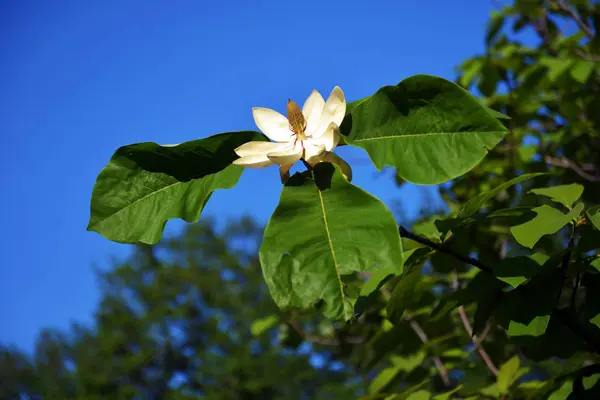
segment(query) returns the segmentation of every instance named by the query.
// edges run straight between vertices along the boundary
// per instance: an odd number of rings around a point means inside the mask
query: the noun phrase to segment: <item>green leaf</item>
[[[275,315],[269,315],[269,316],[253,321],[250,327],[250,329],[252,336],[257,337],[261,335],[268,330],[275,326],[279,322],[279,318]]]
[[[215,189],[230,188],[236,184],[244,168],[230,164],[238,157],[233,150],[245,142],[266,140],[264,136],[257,132],[246,131],[221,134],[172,146],[163,146],[150,142],[135,144],[122,147],[117,150],[105,168],[100,172],[93,190],[91,204],[91,215],[87,229],[98,233],[110,240],[122,243],[139,243],[154,244],[160,241],[165,224],[169,219],[180,218],[188,222],[197,222],[204,206]]]
[[[540,61],[541,64],[546,66],[548,69],[547,77],[551,82],[555,82],[562,74],[566,72],[569,67],[573,64],[574,60],[566,58],[542,58]]]
[[[590,265],[600,272],[600,257],[597,258],[590,262]]]
[[[570,71],[572,77],[576,80],[581,83],[585,83],[589,77],[593,70],[594,66],[594,62],[587,60],[578,60],[573,66]]]
[[[486,34],[485,41],[488,46],[492,44],[497,38],[501,30],[505,23],[506,18],[502,14],[497,12],[493,12],[487,24],[486,29]]]
[[[472,215],[479,211],[488,201],[503,191],[514,185],[524,181],[530,179],[546,174],[542,173],[532,173],[522,175],[502,184],[495,188],[489,191],[484,192],[473,198],[467,203],[459,213],[459,217],[467,217]]]
[[[499,391],[504,394],[508,393],[510,387],[515,381],[518,377],[517,374],[520,368],[520,361],[518,356],[514,356],[500,367],[499,373],[497,377],[497,386]]]
[[[422,184],[436,184],[448,181],[466,173],[482,160],[488,150],[494,147],[506,134],[506,128],[495,118],[469,93],[454,83],[437,77],[426,75],[417,75],[401,81],[397,86],[385,86],[371,96],[348,105],[348,112],[341,127],[349,145],[364,148],[379,171],[385,164],[396,167],[398,175],[410,182]]]
[[[494,275],[499,279],[507,283],[515,288],[522,284],[542,270],[542,265],[548,260],[548,256],[542,253],[536,253],[526,256],[521,256],[502,259],[494,269]]]
[[[462,389],[462,384],[447,392],[439,394],[433,397],[432,400],[449,400],[452,398],[451,396],[456,393]]]
[[[561,204],[565,206],[566,208],[571,209],[572,204],[580,198],[583,192],[584,188],[582,185],[576,184],[570,184],[568,185],[564,185],[556,186],[548,188],[543,188],[533,189],[528,192],[531,193],[542,196],[549,197],[553,201]]]
[[[425,390],[420,390],[416,392],[409,395],[406,399],[407,400],[427,400],[431,399],[431,393]]]
[[[600,313],[599,313],[589,320],[589,322],[595,325],[599,328],[600,328]]]
[[[360,292],[360,296],[369,296],[373,292],[381,287],[389,277],[396,275],[401,269],[397,266],[393,266],[389,268],[382,268],[375,270],[367,281],[362,287]],[[415,249],[405,250],[403,254],[404,266],[411,256],[417,249],[416,247]]]
[[[590,221],[596,228],[596,229],[600,230],[600,206],[594,206],[586,211],[586,213]]]
[[[396,269],[397,274],[401,274],[403,261],[400,237],[393,215],[379,199],[346,181],[338,168],[328,163],[319,163],[313,170],[295,174],[283,188],[279,204],[267,225],[260,251],[260,260],[264,276],[272,297],[281,309],[296,307],[304,309],[317,303],[328,318],[335,319],[343,318],[347,320],[353,316],[353,301],[345,294],[342,276],[355,272],[376,269]]]
[[[389,320],[396,325],[400,324],[402,321],[402,316],[407,308],[411,305],[413,298],[413,294],[421,277],[421,268],[415,267],[405,272],[396,285],[388,302],[386,310],[387,310],[387,315]]]
[[[426,351],[421,351],[411,354],[405,357],[401,356],[391,356],[390,359],[391,363],[401,371],[408,373],[412,372],[414,370],[423,363],[427,356]]]
[[[560,261],[560,257],[552,257],[545,266],[544,271],[535,276],[527,283],[505,294],[505,300],[500,311],[497,315],[499,321],[508,320],[508,332],[510,337],[532,337],[537,338],[545,333],[562,288],[562,273],[554,264],[556,260]]]
[[[537,215],[532,219],[522,224],[511,227],[510,230],[516,241],[522,245],[529,248],[533,248],[534,246],[542,236],[555,233],[575,218],[579,216],[584,207],[583,203],[578,203],[567,215],[559,210],[547,205],[543,205],[532,209]]]
[[[510,117],[499,112],[491,108],[487,107],[485,107],[488,113],[494,117],[494,118],[501,119],[509,120],[511,119]]]
[[[483,60],[478,59],[470,60],[469,64],[464,66],[462,73],[460,77],[459,82],[463,87],[468,88],[472,83],[475,78],[481,70],[483,66]]]
[[[560,388],[553,392],[552,393],[548,398],[548,400],[567,400],[570,394],[572,393],[573,389],[573,385],[572,381],[569,380],[564,382]]]

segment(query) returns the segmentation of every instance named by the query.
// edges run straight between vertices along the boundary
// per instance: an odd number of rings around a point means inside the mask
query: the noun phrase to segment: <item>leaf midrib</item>
[[[128,209],[138,203],[144,200],[165,190],[167,190],[175,186],[184,183],[180,181],[177,181],[160,189],[152,192],[138,199],[124,207],[111,214],[95,223],[88,226],[91,228],[95,227],[103,223],[109,219],[117,215],[123,211]],[[195,181],[195,179],[191,179],[188,183]]]
[[[419,137],[428,136],[445,135],[468,134],[487,134],[506,133],[506,131],[459,131],[455,132],[435,132],[412,134],[404,134],[393,136],[381,136],[366,138],[360,138],[351,141],[354,142],[358,142],[375,140],[384,139],[391,139],[411,137]]]
[[[344,306],[345,296],[342,285],[340,272],[332,242],[326,214],[325,209],[323,197],[319,188],[315,187],[319,196],[322,213],[328,242],[332,256],[335,269],[338,280],[342,302],[342,314],[344,311]],[[315,178],[313,172],[313,179]]]

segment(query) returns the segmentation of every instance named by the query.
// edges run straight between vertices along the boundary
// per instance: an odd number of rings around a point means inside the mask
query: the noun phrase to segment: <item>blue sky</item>
[[[381,86],[395,83],[413,74],[426,73],[454,79],[454,66],[483,49],[484,27],[493,5],[486,0],[441,1],[437,0],[341,1],[218,1],[66,0],[57,1],[7,0],[0,11],[0,133],[3,144],[0,159],[0,176],[3,186],[0,202],[2,259],[0,267],[0,342],[16,344],[29,350],[42,327],[68,328],[70,321],[90,322],[99,295],[93,267],[107,268],[128,253],[128,246],[112,243],[86,230],[91,192],[96,176],[118,146],[138,142],[177,143],[227,131],[255,129],[250,109],[257,105],[284,111],[288,97],[301,104],[313,88],[327,96],[335,85],[342,87],[349,101],[370,95]],[[280,187],[277,168],[246,171],[236,189],[215,193],[203,214],[221,221],[242,214],[251,214],[264,223],[277,205]],[[399,199],[409,213],[414,211],[423,197],[423,187],[407,186],[399,191],[393,183],[391,171],[379,178],[362,150],[342,148],[339,153],[353,165],[355,183],[389,203]],[[182,223],[169,223],[167,232],[175,233]]]

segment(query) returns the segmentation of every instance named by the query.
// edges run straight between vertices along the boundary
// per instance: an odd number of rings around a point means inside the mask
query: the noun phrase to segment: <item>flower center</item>
[[[298,105],[294,102],[288,98],[287,110],[289,125],[290,130],[295,133],[297,140],[306,140],[307,138],[304,132],[305,132],[307,124],[303,114],[301,110]]]

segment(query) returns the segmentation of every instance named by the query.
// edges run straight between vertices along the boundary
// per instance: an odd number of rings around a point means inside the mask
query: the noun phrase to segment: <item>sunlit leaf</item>
[[[122,243],[140,243],[152,244],[157,243],[161,238],[165,224],[169,219],[180,218],[188,222],[196,222],[213,191],[217,189],[233,187],[237,182],[244,168],[230,164],[238,157],[234,152],[235,148],[249,141],[266,140],[261,133],[248,131],[221,134],[172,146],[163,146],[149,142],[130,145],[119,148],[112,157],[108,164],[99,174],[92,193],[91,210],[88,230],[97,232],[110,240]]]
[[[584,207],[583,203],[578,203],[569,213],[565,214],[557,209],[547,205],[542,205],[531,210],[536,213],[536,217],[522,224],[511,227],[510,230],[516,241],[522,245],[529,248],[533,248],[534,246],[542,236],[555,233],[575,218],[579,216]]]
[[[279,318],[275,315],[269,315],[269,316],[256,320],[251,324],[250,329],[252,335],[256,337],[261,335],[265,332],[273,327],[279,322]]]
[[[353,314],[353,302],[345,292],[342,277],[357,271],[397,268],[396,273],[401,273],[403,259],[399,234],[394,217],[380,200],[348,182],[342,175],[339,169],[328,163],[320,163],[311,171],[295,174],[283,188],[279,204],[266,228],[259,254],[264,276],[272,297],[280,308],[285,309],[295,307],[305,309],[316,303],[326,316],[333,319],[350,319]]]
[[[499,370],[499,373],[497,377],[497,384],[498,388],[501,393],[507,393],[510,387],[515,381],[518,377],[518,372],[520,368],[520,360],[518,356],[514,356],[502,365]]]
[[[469,93],[457,85],[444,79],[427,75],[417,75],[401,81],[397,86],[386,86],[371,96],[348,105],[348,113],[341,127],[348,143],[366,150],[376,167],[380,170],[386,165],[394,166],[401,177],[411,182],[423,184],[435,184],[447,181],[466,173],[482,160],[488,150],[494,147],[506,134],[506,128],[495,118]]]
[[[548,188],[543,188],[533,189],[528,192],[538,195],[549,197],[551,200],[561,204],[570,209],[573,203],[579,199],[583,193],[584,187],[578,184],[570,184],[566,185],[555,186]]]

